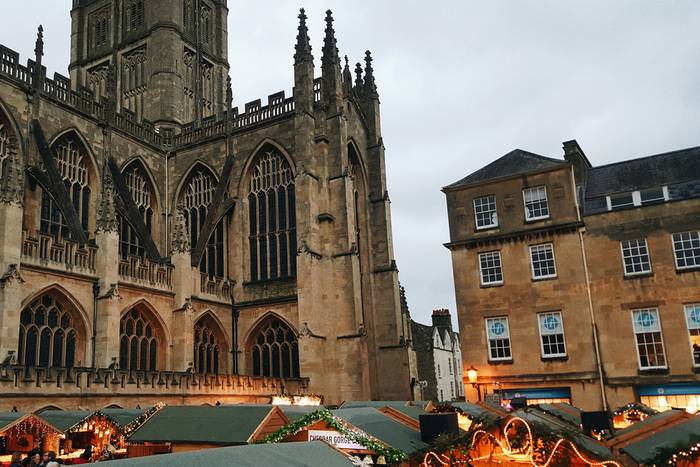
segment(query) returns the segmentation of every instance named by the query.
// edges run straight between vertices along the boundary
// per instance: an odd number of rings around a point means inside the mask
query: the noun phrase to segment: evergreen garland
[[[289,437],[294,435],[311,424],[321,421],[325,422],[328,426],[336,430],[354,442],[376,453],[377,455],[384,456],[388,463],[399,463],[408,457],[403,451],[387,446],[379,441],[359,431],[348,428],[342,420],[334,416],[330,410],[326,409],[319,410],[305,415],[296,421],[286,425],[274,433],[267,436],[257,443],[262,444],[269,444],[278,443]]]

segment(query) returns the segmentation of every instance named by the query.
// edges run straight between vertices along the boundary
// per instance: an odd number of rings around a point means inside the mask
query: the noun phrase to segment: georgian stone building
[[[227,53],[227,0],[73,0],[70,79],[57,74],[50,78],[42,65],[43,43],[41,28],[36,43],[36,56],[24,66],[14,51],[0,47],[0,363],[0,388],[6,405],[39,405],[52,395],[55,406],[97,406],[117,400],[129,405],[167,401],[258,400],[279,391],[320,393],[331,403],[349,399],[409,399],[415,384],[415,357],[410,346],[410,322],[401,311],[396,263],[394,259],[378,95],[370,52],[352,73],[347,60],[342,68],[330,11],[327,17],[320,78],[316,76],[304,11],[300,14],[294,65],[294,95],[279,93],[234,109]]]
[[[526,395],[532,402],[565,401],[588,410],[618,407],[637,400],[661,410],[679,406],[695,412],[700,406],[700,172],[700,148],[692,148],[597,167],[593,167],[576,141],[564,142],[564,159],[550,158],[517,149],[444,189],[448,206],[453,266],[465,372],[473,365],[478,371],[478,387],[482,393],[498,393],[504,399]],[[469,399],[480,395],[467,383]]]

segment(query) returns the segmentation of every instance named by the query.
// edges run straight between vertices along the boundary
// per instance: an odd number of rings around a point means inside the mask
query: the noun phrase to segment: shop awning
[[[639,396],[653,396],[676,395],[700,395],[700,383],[674,383],[676,384],[656,385],[649,385],[637,386],[637,391]]]
[[[561,387],[559,388],[551,388],[513,389],[505,389],[501,390],[502,398],[508,400],[518,397],[525,397],[528,399],[571,399],[571,392],[569,387]]]

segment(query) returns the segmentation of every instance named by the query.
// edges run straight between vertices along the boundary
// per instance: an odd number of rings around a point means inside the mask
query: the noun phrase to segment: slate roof
[[[162,455],[120,460],[104,463],[105,466],[122,467],[181,467],[204,466],[271,467],[346,467],[354,464],[344,455],[321,441],[311,442],[252,445],[211,449],[182,453]]]
[[[414,430],[371,407],[357,407],[359,408],[342,409],[334,410],[333,414],[343,420],[392,447],[409,454],[426,447],[428,445],[421,441],[421,436],[419,431]]]
[[[700,414],[685,422],[675,425],[644,438],[621,449],[638,463],[645,464],[655,458],[658,451],[670,448],[688,448],[697,442],[697,437],[700,432]]]
[[[131,442],[179,442],[224,445],[236,445],[247,444],[248,440],[268,414],[273,410],[275,406],[259,406],[234,405],[217,407],[205,406],[175,406],[163,408],[133,433],[129,440]]]
[[[445,189],[449,189],[469,185],[475,183],[511,176],[568,164],[566,161],[547,157],[519,149],[515,149],[491,163],[460,180],[452,184],[448,185]]]
[[[0,431],[4,430],[8,426],[12,424],[24,416],[22,413],[14,412],[0,412]]]
[[[94,412],[86,411],[73,411],[51,410],[46,410],[36,416],[64,433],[74,426],[82,422]]]

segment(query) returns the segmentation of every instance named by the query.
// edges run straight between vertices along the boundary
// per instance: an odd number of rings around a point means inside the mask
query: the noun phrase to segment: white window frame
[[[639,207],[661,202],[667,202],[670,200],[670,196],[668,186],[663,186],[661,187],[654,187],[642,190],[638,190],[627,192],[614,193],[606,196],[607,206],[608,211],[614,211],[632,207]],[[663,200],[660,198],[642,203],[642,199],[641,195],[642,191],[648,191],[654,189],[660,189],[662,190],[663,196]],[[612,198],[619,195],[631,195],[632,199],[632,203],[616,207],[612,207]]]
[[[636,309],[631,311],[632,327],[634,338],[634,344],[637,355],[638,368],[643,371],[648,370],[668,369],[668,360],[665,348],[662,325],[661,324],[660,314],[658,308],[646,308],[644,309]],[[643,367],[641,364],[641,355],[639,351],[639,345],[637,339],[637,334],[651,333],[654,332],[658,332],[660,336],[660,341],[664,359],[664,365],[660,365]],[[658,331],[637,332],[635,329],[635,314],[640,313],[645,311],[654,312],[658,321]]]
[[[548,312],[537,313],[537,320],[540,338],[541,354],[543,359],[566,357],[568,355],[567,350],[565,333],[563,321],[563,314],[559,311],[552,311]],[[560,335],[562,336],[562,343],[564,347],[564,353],[545,353],[544,336]],[[542,328],[542,317],[549,315],[556,315],[558,316],[561,328],[561,332],[553,332]]]
[[[497,317],[491,317],[485,318],[485,323],[487,350],[488,361],[492,362],[505,361],[512,361],[513,355],[512,343],[509,330],[509,321],[507,316],[501,316]],[[508,343],[509,356],[505,357],[492,357],[491,348],[491,339],[489,335],[489,321],[505,321],[505,333],[504,337],[500,337],[497,339],[507,339]]]
[[[495,228],[499,226],[498,213],[497,204],[497,200],[495,195],[489,195],[476,198],[473,201],[474,216],[475,226],[476,230],[485,230]],[[491,223],[487,225],[479,226],[479,218],[477,210],[477,201],[486,200],[489,204],[491,201],[493,198],[493,211],[484,211],[487,212],[492,212]]]
[[[525,220],[529,222],[547,219],[550,218],[551,213],[550,212],[547,189],[546,185],[539,185],[537,186],[524,188],[522,191]],[[526,199],[526,192],[539,191],[540,189],[544,191],[544,200],[546,205],[547,213],[546,215],[537,216],[530,217]]]
[[[547,243],[529,246],[529,251],[531,270],[533,280],[545,280],[559,277],[556,264],[556,258],[554,250],[554,246],[552,242]],[[544,247],[546,247],[549,246],[551,250],[552,255],[552,259],[554,266],[554,272],[555,273],[541,276],[536,276],[535,271],[535,267],[533,257],[532,258],[533,249]]]
[[[700,322],[696,325],[691,325],[691,317],[690,312],[697,310],[700,314],[700,303],[696,303],[694,304],[688,304],[684,306],[684,313],[688,334],[691,353],[691,357],[693,364],[694,368],[700,368],[700,362],[696,363],[695,360],[695,354],[691,337],[692,337],[691,331],[696,331],[700,332]]]
[[[679,266],[678,260],[678,256],[677,252],[676,247],[675,235],[694,234],[698,235],[699,240],[700,238],[700,231],[690,230],[692,231],[676,232],[671,235],[672,247],[673,251],[676,270],[686,270],[700,268],[700,258],[698,258],[697,264],[692,265],[688,266],[689,265],[683,266]]]
[[[500,250],[495,250],[497,251],[492,251],[479,253],[478,258],[480,278],[480,282],[482,286],[500,285],[504,283],[504,274],[503,269],[502,258]],[[498,258],[498,268],[500,272],[501,280],[492,281],[488,282],[485,280],[484,271],[482,263],[482,256],[491,255],[495,254]]]
[[[652,273],[653,268],[652,267],[651,256],[649,250],[648,243],[646,237],[641,239],[634,239],[624,240],[620,241],[621,256],[623,268],[624,276],[629,277],[644,275]],[[641,271],[637,272],[628,272],[627,267],[625,252],[625,242],[637,242],[637,248],[639,248],[639,243],[643,242],[644,247],[646,251],[646,256],[648,260],[648,270]],[[629,258],[641,257],[641,255],[637,256],[630,256]]]

